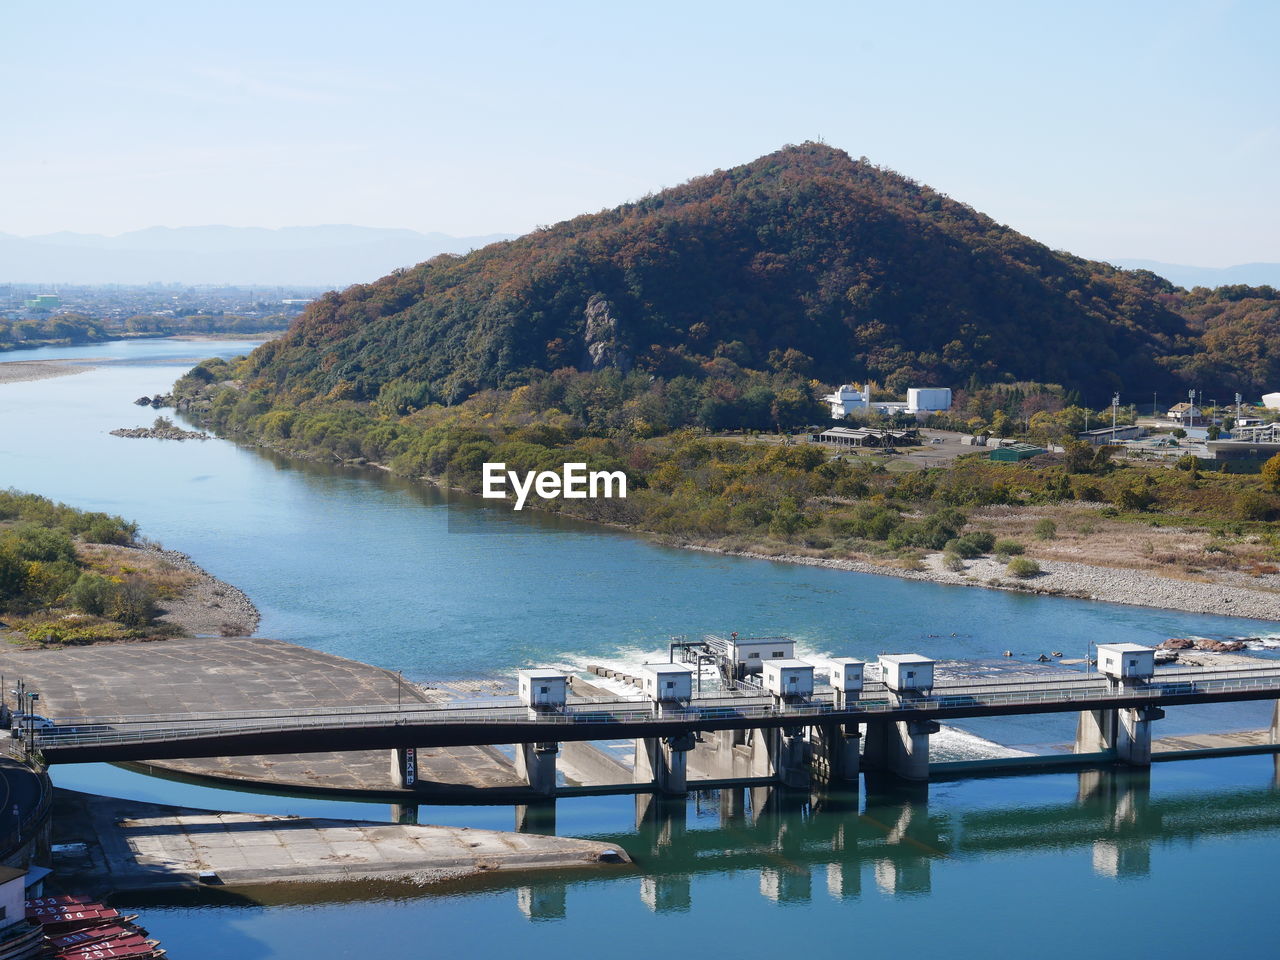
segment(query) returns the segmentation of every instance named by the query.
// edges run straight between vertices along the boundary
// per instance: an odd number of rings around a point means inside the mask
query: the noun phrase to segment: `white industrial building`
[[[885,685],[894,692],[911,691],[927,691],[932,688],[934,676],[934,660],[918,654],[903,654],[899,655],[881,655],[879,659],[882,679]]]
[[[1269,409],[1280,409],[1280,392],[1273,392],[1275,393],[1264,394],[1261,399],[1263,407]]]
[[[563,707],[567,701],[568,676],[555,670],[541,669],[518,670],[518,690],[520,699],[523,704],[530,707],[539,707],[556,708]]]
[[[907,392],[907,401],[906,412],[913,414],[925,412],[944,412],[950,409],[952,401],[952,392],[950,388],[938,388],[909,388]]]
[[[760,673],[762,662],[770,660],[789,660],[794,657],[795,641],[786,637],[755,637],[741,638],[732,633],[726,645],[726,655],[731,662],[745,673]]]
[[[765,690],[778,697],[811,697],[814,689],[814,666],[795,658],[763,661],[763,677]]]
[[[640,671],[643,693],[656,702],[687,701],[693,697],[693,668],[687,665],[668,662],[642,664]]]
[[[1115,643],[1097,644],[1099,671],[1110,678],[1117,680],[1148,679],[1154,674],[1154,648],[1137,643]]]
[[[840,657],[827,660],[822,666],[830,684],[838,692],[847,694],[858,693],[863,689],[865,662],[856,658]]]
[[[832,419],[840,420],[845,418],[851,413],[858,411],[867,411],[869,404],[869,391],[863,391],[850,384],[842,384],[834,393],[824,396],[822,400],[830,405]]]

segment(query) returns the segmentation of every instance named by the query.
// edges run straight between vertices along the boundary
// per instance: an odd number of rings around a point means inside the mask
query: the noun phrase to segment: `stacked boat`
[[[165,953],[156,940],[147,938],[147,931],[136,924],[137,915],[125,915],[87,897],[73,896],[57,896],[26,900],[27,920],[37,925],[43,940],[43,951],[29,956],[39,956],[53,960],[108,960],[112,958],[129,958],[133,960],[150,960],[163,957]]]

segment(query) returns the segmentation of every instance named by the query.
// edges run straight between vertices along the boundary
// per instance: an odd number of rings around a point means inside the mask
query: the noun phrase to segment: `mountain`
[[[285,337],[254,352],[253,368],[265,381],[296,399],[325,395],[370,400],[393,380],[437,401],[456,402],[481,388],[526,383],[548,369],[615,366],[660,376],[725,374],[735,369],[790,370],[831,383],[873,377],[891,388],[1019,379],[1058,383],[1096,397],[1119,387],[1143,391],[1168,384],[1173,376],[1159,358],[1191,350],[1189,323],[1179,311],[1178,288],[1147,271],[1126,271],[1052,250],[925,186],[822,144],[805,143],[600,213],[582,216],[460,257],[446,256],[325,297],[310,306]]]
[[[24,237],[0,234],[0,282],[91,284],[141,284],[153,282],[200,284],[278,285],[337,287],[412,265],[443,253],[462,253],[508,237],[504,235],[460,237],[401,229],[383,229],[341,225],[274,229],[209,226],[176,228],[153,227],[112,237],[66,232]]]
[[[1173,264],[1150,260],[1125,259],[1112,261],[1115,265],[1125,269],[1150,271],[1170,281],[1176,285],[1188,289],[1200,286],[1211,288],[1228,285],[1270,286],[1280,288],[1280,263],[1250,263],[1218,268]]]

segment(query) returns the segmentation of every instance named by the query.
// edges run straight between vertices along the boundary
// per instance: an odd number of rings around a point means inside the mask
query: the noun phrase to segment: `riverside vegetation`
[[[1010,538],[1007,522],[985,517],[996,507],[1089,510],[1090,517],[1058,516],[1077,532],[1086,519],[1104,532],[1135,524],[1194,529],[1198,555],[1177,560],[1186,573],[1202,564],[1265,571],[1277,558],[1280,497],[1268,477],[1203,473],[1193,458],[1180,470],[1124,462],[1073,441],[1089,415],[1084,398],[1117,389],[1184,393],[1188,376],[1250,391],[1280,379],[1280,295],[1268,287],[1184,291],[1146,271],[1123,271],[1046,248],[943,194],[822,144],[805,143],[601,213],[583,216],[460,257],[446,256],[319,299],[279,338],[238,361],[205,361],[174,385],[176,406],[220,433],[300,456],[379,465],[397,474],[476,493],[485,461],[521,471],[557,470],[568,460],[629,475],[626,500],[549,501],[541,507],[721,549],[920,565],[925,553],[945,550],[952,565]],[[950,467],[895,473],[865,458],[837,458],[815,445],[752,441],[755,430],[785,435],[825,419],[821,389],[850,378],[873,382],[873,394],[900,394],[907,386],[958,385],[953,411],[930,425],[1060,442],[1067,453],[1011,465],[963,456]],[[1052,540],[1022,537],[1025,553],[1009,575],[1029,580]]]
[[[960,559],[990,553],[1012,560],[1031,550],[1050,556],[1058,525],[1047,516],[1016,540],[1002,536],[1010,525],[997,508],[1063,512],[1074,533],[1104,534],[1118,527],[1195,531],[1201,546],[1194,554],[1146,550],[1143,565],[1193,571],[1208,567],[1271,574],[1280,558],[1280,459],[1255,476],[1205,472],[1192,457],[1177,468],[1113,460],[1110,450],[1067,441],[1065,455],[1046,454],[1020,463],[992,463],[981,454],[959,458],[950,466],[894,473],[872,458],[838,457],[818,445],[747,433],[717,436],[696,425],[654,433],[659,418],[651,408],[641,430],[626,421],[637,400],[656,400],[649,378],[612,372],[557,371],[538,383],[480,393],[455,407],[432,405],[405,414],[374,402],[271,404],[269,392],[250,385],[251,360],[206,360],[175,385],[175,398],[196,420],[220,433],[305,458],[378,465],[400,476],[428,479],[472,494],[479,491],[484,462],[503,462],[516,471],[558,470],[566,462],[585,462],[589,470],[625,470],[630,482],[626,500],[530,500],[537,507],[720,549],[829,558],[864,558],[916,569],[925,553],[940,551]],[[1033,578],[1036,571],[1029,556],[1008,572],[1016,578]],[[696,403],[698,390],[688,396],[669,403]]]
[[[197,578],[153,551],[138,549],[136,525],[106,513],[81,511],[33,494],[0,490],[0,634],[15,642],[32,645],[64,645],[168,636],[178,631],[171,625],[156,622],[158,601],[181,595]]]

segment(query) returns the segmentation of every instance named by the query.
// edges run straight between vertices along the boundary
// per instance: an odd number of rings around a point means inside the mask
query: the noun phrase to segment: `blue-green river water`
[[[1164,763],[1138,779],[1062,774],[935,783],[926,797],[872,791],[815,804],[760,794],[740,817],[721,816],[716,793],[699,795],[636,826],[636,802],[630,797],[560,801],[554,830],[562,834],[610,839],[637,860],[621,873],[490,879],[409,892],[397,889],[270,891],[251,904],[146,905],[145,922],[175,958],[498,956],[516,952],[638,956],[658,949],[701,950],[752,958],[798,948],[819,956],[928,950],[963,956],[1125,956],[1272,955],[1268,915],[1280,852],[1280,797],[1271,758]],[[110,437],[110,428],[148,424],[156,412],[131,405],[138,395],[162,392],[199,357],[243,353],[250,343],[143,342],[17,352],[5,360],[84,357],[95,369],[70,377],[0,385],[0,483],[135,519],[145,535],[186,553],[251,596],[264,614],[259,633],[395,669],[418,681],[509,676],[526,664],[634,663],[676,633],[728,632],[794,635],[802,651],[861,656],[912,651],[943,658],[996,659],[1007,649],[1027,660],[1056,649],[1081,657],[1090,641],[1276,635],[1277,624],[937,585],[673,549],[615,531],[454,498],[371,471],[294,463],[221,441],[175,443]],[[386,818],[386,806],[242,794],[152,779],[106,766],[55,770],[63,786],[224,809]],[[1048,749],[1069,739],[1072,717],[969,725],[969,731],[1014,747]],[[1264,706],[1171,710],[1158,734],[1262,726]],[[430,807],[420,820],[508,829],[510,807]],[[985,749],[974,737],[949,733],[939,748],[958,758]]]

